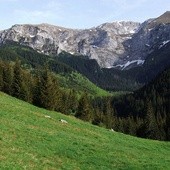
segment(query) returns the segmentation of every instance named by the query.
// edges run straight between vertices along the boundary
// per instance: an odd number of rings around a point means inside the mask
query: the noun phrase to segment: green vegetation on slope
[[[75,169],[101,169],[105,170],[109,169],[169,169],[170,165],[170,143],[149,140],[137,138],[114,132],[85,123],[73,117],[63,115],[56,112],[51,112],[44,109],[41,109],[6,95],[4,93],[0,93],[0,146],[1,150],[0,155],[0,169]],[[68,121],[68,124],[61,123],[58,119],[64,119]],[[51,118],[44,117],[46,115],[51,116]]]
[[[95,96],[109,96],[110,94],[110,93],[98,87],[90,81],[87,78],[80,74],[76,72],[72,72],[71,74],[67,74],[63,76],[64,75],[58,74],[57,77],[61,88],[62,87],[66,89],[74,89],[76,93],[77,92],[80,93],[80,94],[86,91],[89,94]],[[117,94],[119,93],[114,93]],[[113,92],[112,94],[114,94]]]
[[[71,89],[73,89],[77,91],[75,92],[82,93],[85,91],[91,95],[96,96],[105,96],[109,95],[109,93],[102,89],[98,87],[89,80],[84,76],[77,72],[67,65],[61,62],[57,61],[53,58],[49,56],[36,52],[36,51],[29,47],[18,45],[14,43],[14,44],[5,45],[0,47],[0,59],[3,61],[16,61],[17,57],[21,62],[23,67],[27,68],[32,70],[33,68],[37,69],[43,68],[48,62],[49,68],[50,70],[57,74],[57,78],[58,77],[60,82],[59,82],[62,88]]]
[[[127,115],[133,115],[137,120],[137,116],[143,119],[140,125],[138,126],[136,135],[141,137],[160,140],[165,140],[170,141],[170,87],[170,66],[169,69],[164,70],[163,72],[156,77],[153,81],[146,85],[144,87],[133,93],[123,96],[120,98],[113,101],[113,107],[115,107],[118,115],[125,118],[126,121],[127,119]],[[134,131],[134,126],[132,126],[132,130]],[[124,132],[128,129],[126,128],[125,127],[125,131],[121,131]]]

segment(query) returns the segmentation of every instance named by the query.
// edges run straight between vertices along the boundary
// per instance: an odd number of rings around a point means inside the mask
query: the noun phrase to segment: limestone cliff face
[[[27,45],[42,53],[55,55],[61,52],[61,51],[65,51],[72,54],[81,54],[92,59],[96,59],[101,67],[109,67],[113,65],[115,61],[119,60],[119,57],[125,55],[125,48],[123,42],[130,38],[138,27],[140,23],[126,22],[116,22],[112,23],[108,23],[89,29],[81,30],[69,29],[50,25],[46,24],[34,25],[13,25],[10,29],[2,31],[0,34],[0,44],[4,43],[8,40],[18,42],[21,44]]]
[[[128,53],[128,57],[129,61],[135,61],[133,60],[143,61],[143,63],[145,59],[148,55],[149,54],[158,49],[159,49],[165,45],[170,42],[170,12],[167,12],[155,19],[151,19],[146,21],[142,24],[141,25],[138,30],[132,37],[132,38],[124,42],[124,43],[127,48],[124,50]],[[121,64],[123,62],[119,60],[119,64]],[[124,58],[122,59],[126,61],[126,59]]]
[[[81,30],[75,29],[69,29],[61,27],[51,25],[47,24],[33,25],[15,25],[8,29],[0,32],[0,44],[4,44],[8,41],[14,41],[24,45],[28,45],[39,52],[47,54],[56,55],[63,51],[76,55],[80,54],[90,59],[96,59],[101,67],[115,67],[121,69],[127,69],[133,66],[143,63],[147,55],[152,52],[155,48],[159,48],[170,40],[170,13],[166,11],[166,13],[159,17],[155,19],[148,20],[142,24],[134,22],[120,22],[106,23],[99,26],[88,29]]]

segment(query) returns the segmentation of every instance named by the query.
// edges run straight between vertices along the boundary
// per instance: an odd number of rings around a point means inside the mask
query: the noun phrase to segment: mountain
[[[85,91],[89,94],[95,96],[105,96],[110,95],[109,93],[102,89],[98,87],[90,81],[84,76],[78,73],[76,70],[61,62],[43,54],[41,54],[30,48],[26,46],[23,46],[15,44],[9,44],[0,47],[0,60],[8,62],[14,62],[18,59],[21,61],[22,65],[25,69],[30,70],[33,72],[37,69],[44,68],[47,63],[48,63],[49,69],[53,71],[56,75],[58,79],[60,87],[64,88],[64,90],[68,91],[71,89],[76,91],[76,93],[80,94],[84,92]]]
[[[160,47],[169,42],[170,38],[170,23],[169,14],[170,12],[167,12],[159,17],[154,19],[150,19],[141,24],[134,22],[120,22],[106,23],[99,26],[88,29],[81,30],[79,29],[70,29],[51,25],[47,24],[33,25],[15,25],[8,29],[0,32],[0,44],[4,44],[8,41],[12,41],[19,42],[20,44],[29,46],[41,53],[48,54],[56,56],[63,51],[76,55],[82,55],[86,58],[98,60],[97,61],[101,68],[108,68],[113,67],[119,69],[128,69],[135,66],[139,66],[143,64],[148,55],[156,49]]]
[[[149,24],[148,27],[151,28],[152,28],[158,25],[163,23],[164,24],[169,24],[170,22],[170,11],[165,12],[163,15],[162,15],[157,18],[153,19],[152,20]]]
[[[0,59],[4,61],[11,61],[15,62],[17,58],[21,61],[23,66],[29,69],[43,68],[48,63],[49,69],[58,74],[62,74],[62,76],[65,80],[64,76],[71,75],[71,73],[76,71],[77,72],[85,76],[92,82],[98,86],[102,87],[104,89],[118,91],[132,91],[137,88],[138,88],[138,83],[136,83],[136,81],[135,76],[130,73],[131,69],[129,70],[123,70],[123,71],[116,69],[101,69],[98,64],[96,60],[92,59],[90,60],[83,57],[85,56],[77,56],[69,54],[70,53],[63,52],[58,55],[58,57],[53,57],[39,53],[31,48],[26,46],[20,45],[17,44],[13,42],[14,43],[8,43],[4,45],[0,46]],[[86,84],[81,83],[83,86],[88,84],[90,83],[84,83]],[[75,80],[69,78],[70,81]]]
[[[79,120],[71,116],[66,116],[57,112],[53,112],[36,107],[0,92],[0,125],[1,129],[0,134],[0,144],[1,148],[0,157],[1,158],[0,165],[1,169],[78,169],[147,169],[168,169],[170,165],[170,143],[138,138],[101,128]],[[62,123],[60,119],[65,119],[68,123]]]
[[[91,81],[102,88],[109,90],[119,90],[132,91],[149,82],[170,65],[170,26],[169,11],[157,18],[148,20],[141,24],[132,22],[120,22],[106,23],[94,28],[83,30],[75,30],[46,24],[34,25],[15,25],[9,29],[0,32],[0,48],[3,49],[5,45],[16,52],[19,56],[22,56],[22,60],[34,66],[40,65],[43,66],[45,61],[49,61],[53,71],[57,72],[71,72],[71,70],[75,70],[84,75]],[[26,49],[25,46],[29,46],[29,50],[19,50],[21,49]],[[16,48],[11,46],[11,44],[17,46],[22,45]],[[2,57],[11,57],[11,55],[6,56],[2,54]],[[39,52],[35,55],[34,55],[36,51]]]
[[[113,67],[119,67],[122,69],[128,69],[132,67],[133,67],[133,63],[142,64],[144,63],[148,56],[149,55],[156,50],[161,48],[166,44],[170,42],[170,19],[169,14],[170,12],[167,12],[155,19],[152,19],[148,20],[141,24],[141,25],[138,30],[135,34],[133,34],[132,38],[124,42],[124,44],[129,48],[126,48],[126,50],[128,54],[128,62],[125,58],[125,64],[121,65],[121,63],[119,63],[115,66]]]
[[[91,59],[96,59],[101,67],[110,67],[117,59],[118,61],[119,56],[124,56],[124,47],[122,43],[126,40],[130,38],[135,31],[139,25],[139,23],[129,22],[115,22],[113,23],[106,23],[94,28],[82,30],[70,29],[54,26],[48,24],[32,25],[13,25],[10,29],[2,31],[0,34],[0,44],[4,43],[7,41],[14,41],[18,42],[23,45],[27,45],[42,53],[56,55],[60,53],[61,51],[65,51],[72,54],[81,54],[86,56]]]
[[[135,67],[127,70],[121,70],[114,68],[102,68],[102,70],[95,59],[90,60],[81,56],[77,56],[64,52],[60,53],[57,57],[52,57],[48,55],[41,54],[29,47],[17,44],[13,42],[14,43],[8,43],[5,45],[0,46],[0,56],[1,60],[16,61],[16,57],[22,61],[22,64],[29,68],[33,68],[44,67],[47,62],[49,66],[52,71],[58,74],[69,74],[76,71],[87,77],[91,82],[104,89],[118,91],[133,91],[138,88],[154,79],[157,75],[170,66],[170,59],[169,61],[170,53],[170,43],[166,44],[162,47],[149,54],[143,65],[139,67]]]

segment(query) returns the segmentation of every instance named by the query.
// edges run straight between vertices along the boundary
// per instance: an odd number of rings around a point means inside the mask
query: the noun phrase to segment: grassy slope
[[[98,87],[90,81],[87,78],[80,74],[75,72],[70,73],[72,74],[67,74],[63,76],[59,74],[57,74],[57,78],[58,76],[60,86],[66,89],[74,89],[76,92],[81,93],[85,91],[89,93],[90,95],[97,96],[107,96],[111,95],[110,93]],[[115,92],[115,96],[117,93],[117,95],[120,93],[116,92],[118,93]],[[111,94],[114,95],[114,93]]]
[[[26,103],[1,93],[0,94],[0,169],[51,169],[85,169],[83,170],[92,169],[101,169],[105,170],[109,169],[169,169],[170,165],[170,143],[149,140],[133,137],[115,132],[112,132],[106,129],[94,126],[76,119],[76,118],[63,115],[59,113],[53,112],[38,108]],[[61,118],[67,120],[69,124],[63,124],[58,120]],[[49,115],[54,119],[45,118],[45,115]]]

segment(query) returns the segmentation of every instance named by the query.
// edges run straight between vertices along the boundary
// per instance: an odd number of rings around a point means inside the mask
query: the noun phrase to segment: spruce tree
[[[170,141],[170,114],[167,114],[166,117],[166,140]],[[169,107],[170,107],[170,106],[169,105]]]
[[[25,95],[24,90],[25,92],[24,88],[23,75],[22,76],[21,64],[19,60],[17,59],[14,66],[13,72],[13,76],[12,89],[12,94],[13,96],[18,98],[21,99],[25,98],[24,95]]]
[[[70,90],[68,96],[69,107],[69,111],[71,114],[75,114],[75,112],[77,108],[78,102],[77,103],[77,98],[75,90]]]
[[[36,103],[40,106],[50,110],[55,110],[55,109],[57,106],[58,101],[57,101],[59,96],[58,94],[59,90],[56,79],[55,79],[50,71],[46,68],[45,69],[39,77],[38,80],[37,87],[35,92],[37,96],[36,99]]]
[[[107,128],[113,128],[113,124],[115,123],[114,118],[115,120],[114,110],[112,106],[111,105],[111,99],[110,98],[106,100],[104,112],[104,117],[105,121],[104,122]]]
[[[13,73],[12,66],[10,64],[6,63],[4,63],[3,76],[3,91],[8,94],[11,94],[12,92],[12,88],[11,85],[12,87],[13,77]]]
[[[146,108],[146,118],[145,122],[146,126],[146,137],[153,139],[157,139],[158,137],[159,130],[158,127],[154,111],[151,101],[148,101],[147,99]]]
[[[137,126],[135,120],[133,116],[128,116],[127,122],[128,126],[128,134],[135,136],[137,132]]]
[[[157,124],[159,129],[159,133],[157,133],[157,138],[160,140],[165,140],[166,139],[165,126],[165,120],[163,120],[163,118],[160,113],[161,112],[158,112],[156,118]]]
[[[68,96],[67,92],[63,91],[61,93],[61,99],[58,103],[57,106],[57,110],[63,113],[68,115],[70,112],[70,105]]]
[[[92,115],[93,113],[92,108],[91,106],[86,92],[85,92],[80,99],[79,102],[77,111],[76,116],[77,117],[83,120],[88,121],[92,121],[93,115]]]
[[[0,91],[4,90],[3,89],[3,64],[1,60],[0,62]]]

